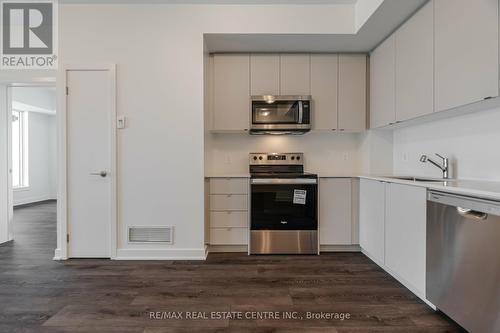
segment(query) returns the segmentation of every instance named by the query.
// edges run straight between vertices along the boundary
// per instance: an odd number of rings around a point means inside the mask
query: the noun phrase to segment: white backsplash
[[[494,109],[413,126],[394,130],[394,172],[400,174],[423,175],[428,176],[441,177],[442,173],[439,169],[428,163],[424,164],[419,161],[420,156],[424,154],[435,157],[434,153],[439,153],[450,158],[453,177],[464,179],[500,180],[500,108]]]
[[[367,135],[371,132],[360,134],[348,133],[312,132],[301,136],[254,136],[243,134],[211,134],[206,137],[207,155],[206,174],[235,174],[248,172],[248,153],[253,152],[303,152],[305,156],[305,167],[306,171],[325,175],[366,173],[370,165],[375,163],[370,160],[369,147],[373,146],[373,137],[379,138],[379,135]],[[390,168],[392,164],[392,150],[380,146],[387,146],[387,142],[383,140],[377,144],[382,150],[381,155],[385,154],[385,160],[390,161],[385,165]],[[386,168],[383,172],[390,172]]]

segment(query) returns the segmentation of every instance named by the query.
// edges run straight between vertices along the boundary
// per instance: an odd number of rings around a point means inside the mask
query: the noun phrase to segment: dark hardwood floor
[[[173,332],[332,332],[344,333],[381,332],[461,332],[460,328],[444,317],[434,312],[401,285],[362,254],[356,253],[339,253],[316,256],[248,256],[241,254],[211,254],[206,262],[180,261],[140,261],[72,260],[58,263],[52,260],[56,243],[55,203],[41,205],[15,210],[15,241],[0,246],[0,332],[145,332],[150,333]],[[243,319],[187,319],[188,312],[201,312],[190,316],[212,315],[213,311],[222,314],[230,311],[241,313]],[[343,320],[323,317],[308,319],[307,312],[322,314],[349,314],[351,318]],[[160,318],[169,312],[179,312],[183,318]],[[158,312],[159,319],[150,319],[150,312]],[[262,319],[244,318],[257,315],[268,316]],[[296,319],[282,318],[287,313]],[[271,314],[280,319],[268,318]]]

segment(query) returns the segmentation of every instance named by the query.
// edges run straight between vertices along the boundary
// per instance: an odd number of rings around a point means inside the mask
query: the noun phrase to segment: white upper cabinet
[[[313,54],[311,57],[311,84],[312,106],[313,129],[318,130],[336,130],[338,126],[338,56],[334,54]]]
[[[388,38],[371,53],[370,62],[370,128],[376,128],[395,123],[395,37],[394,34]]]
[[[249,126],[250,92],[250,56],[247,54],[214,54],[214,64],[213,79],[214,83],[213,114],[212,130],[221,131],[239,131],[248,130]]]
[[[407,283],[423,297],[425,296],[426,250],[426,188],[420,187],[396,184],[386,184],[386,210],[385,233],[385,265]]]
[[[434,18],[435,26],[435,110],[440,111],[482,100],[488,97],[498,96],[499,68],[498,46],[499,42],[498,29],[498,0],[434,0],[435,12]]]
[[[351,178],[320,178],[319,193],[320,245],[348,245],[352,244],[352,211],[351,207],[352,203],[351,193],[352,189]]]
[[[280,81],[281,95],[310,95],[310,54],[281,54],[280,59]]]
[[[250,65],[251,95],[280,95],[280,56],[276,54],[252,54],[250,57]]]
[[[396,115],[396,121],[403,121],[427,114],[433,113],[434,107],[434,68],[433,64],[434,58],[433,4],[433,1],[430,1],[395,33],[396,53],[396,83],[395,87],[396,97],[395,105]]]
[[[380,181],[361,179],[360,184],[359,220],[359,239],[361,248],[380,265],[384,265],[385,247],[385,183]]]
[[[339,55],[338,104],[338,128],[340,131],[359,132],[364,131],[366,127],[366,55]]]

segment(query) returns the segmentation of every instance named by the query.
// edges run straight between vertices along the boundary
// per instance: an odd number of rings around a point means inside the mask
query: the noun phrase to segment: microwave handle
[[[298,116],[298,123],[301,124],[303,123],[303,101],[298,101],[298,109],[299,107]]]

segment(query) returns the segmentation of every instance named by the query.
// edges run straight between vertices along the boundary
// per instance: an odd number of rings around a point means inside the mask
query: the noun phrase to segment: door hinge
[[[67,242],[68,244],[70,240],[70,236],[68,233],[66,238]]]
[[[65,92],[66,90],[66,95],[69,95],[69,87],[66,87]]]

